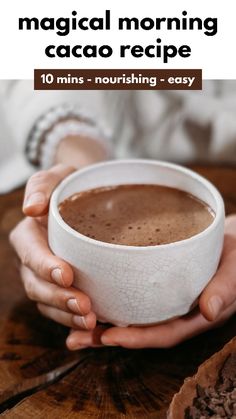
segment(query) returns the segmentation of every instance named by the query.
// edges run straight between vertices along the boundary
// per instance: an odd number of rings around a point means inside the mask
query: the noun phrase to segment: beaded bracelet
[[[61,140],[67,136],[79,135],[91,138],[101,143],[107,152],[108,157],[111,151],[108,133],[98,125],[90,115],[82,109],[72,105],[66,104],[49,110],[46,114],[39,118],[33,127],[29,135],[26,146],[26,155],[31,164],[47,169],[53,165],[57,147]]]

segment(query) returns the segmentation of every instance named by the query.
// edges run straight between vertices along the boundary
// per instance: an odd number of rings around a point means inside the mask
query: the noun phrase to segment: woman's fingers
[[[37,306],[41,314],[46,317],[56,322],[68,327],[77,328],[75,327],[80,328],[88,330],[94,328],[96,324],[96,318],[94,314],[90,312],[90,313],[84,316],[74,315],[51,306],[46,305],[38,302]]]
[[[236,311],[236,303],[235,303],[226,310],[218,321],[214,322],[208,322],[197,309],[193,312],[185,316],[167,323],[149,327],[124,327],[126,328],[114,327],[108,328],[105,326],[97,326],[94,330],[87,332],[79,330],[73,331],[71,332],[66,341],[68,349],[73,350],[81,349],[87,347],[97,347],[102,345],[115,346],[120,346],[133,349],[154,347],[159,348],[165,348],[174,346],[185,340],[190,338],[198,334],[221,325]]]
[[[64,311],[70,312],[76,315],[82,316],[87,314],[91,312],[91,304],[89,298],[84,294],[80,291],[72,287],[68,288],[62,288],[52,283],[47,282],[40,278],[35,275],[31,270],[24,266],[21,269],[21,276],[27,296],[32,300],[41,303],[45,304]],[[96,324],[96,317],[93,312],[94,321]]]
[[[174,346],[181,342],[207,330],[218,326],[234,313],[236,305],[234,304],[224,312],[220,320],[216,322],[208,322],[197,309],[193,313],[167,323],[149,327],[126,327],[128,328],[114,327],[106,330],[101,337],[101,341],[104,345],[113,346],[119,346],[138,349],[139,348],[166,348]]]
[[[236,300],[236,217],[229,217],[226,222],[226,230],[223,253],[220,265],[218,271],[203,292],[199,300],[199,304],[201,312],[208,320],[212,321],[218,318],[221,313]]]
[[[206,288],[203,292],[200,298],[199,303],[200,309],[205,318],[211,321],[216,320],[225,309],[233,303],[236,299],[236,251],[223,260],[219,269],[214,277]]]
[[[36,173],[30,178],[28,182],[25,190],[25,194],[23,206],[23,212],[27,215],[33,217],[44,215],[48,212],[48,206],[51,194],[53,190],[64,178],[75,170],[73,167],[67,166],[61,164],[54,167],[47,171],[40,171]]]
[[[63,287],[70,287],[73,281],[73,271],[69,264],[52,254],[48,246],[46,230],[42,227],[33,219],[30,218],[26,218],[17,225],[10,235],[10,240],[18,255],[23,265],[25,265],[37,274],[36,275],[48,281],[54,282]]]
[[[87,347],[99,347],[103,346],[101,342],[101,336],[104,331],[105,326],[100,325],[90,331],[74,330],[72,330],[66,340],[66,344],[69,350],[76,350],[81,349]]]
[[[187,339],[201,331],[204,327],[208,328],[208,323],[199,312],[196,312],[189,317],[185,317],[171,321],[165,324],[161,324],[156,326],[144,327],[132,327],[124,328],[116,327],[106,330],[101,338],[102,343],[109,346],[122,346],[128,348],[142,348],[153,347],[164,348],[171,347],[179,343],[183,340]]]

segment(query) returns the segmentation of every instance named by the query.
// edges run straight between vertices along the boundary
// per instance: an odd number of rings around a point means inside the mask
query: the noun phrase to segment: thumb
[[[34,174],[29,180],[26,186],[23,206],[23,210],[24,214],[32,217],[36,217],[41,216],[47,214],[50,197],[54,189],[64,178],[75,170],[74,168],[60,164],[54,167],[47,171],[40,171]]]
[[[221,313],[235,301],[236,301],[236,249],[228,254],[223,255],[222,261],[219,268],[217,272],[213,278],[203,292],[200,298],[199,303],[200,310],[204,317],[208,320],[212,321],[217,319]]]

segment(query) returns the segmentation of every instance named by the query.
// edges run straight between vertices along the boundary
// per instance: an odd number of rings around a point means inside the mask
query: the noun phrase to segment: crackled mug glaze
[[[75,274],[74,286],[80,289],[90,296],[95,313],[100,321],[122,326],[132,325],[145,325],[152,324],[185,314],[195,306],[199,295],[216,271],[222,250],[224,230],[224,204],[221,196],[215,187],[207,180],[189,169],[171,163],[149,160],[118,160],[93,165],[74,173],[65,179],[54,191],[50,202],[49,221],[49,244],[53,252],[73,266]],[[64,222],[59,213],[58,206],[64,199],[78,192],[103,186],[121,185],[122,184],[158,184],[177,188],[190,193],[208,204],[215,211],[215,218],[211,225],[200,233],[188,239],[169,244],[155,246],[139,247],[111,244],[98,241],[87,237],[77,232]]]

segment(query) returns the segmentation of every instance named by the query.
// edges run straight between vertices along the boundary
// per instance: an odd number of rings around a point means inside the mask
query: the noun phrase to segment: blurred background
[[[34,91],[32,81],[4,81],[0,82],[0,194],[4,194],[24,184],[30,175],[40,168],[46,169],[53,165],[57,147],[66,136],[74,137],[75,143],[78,136],[88,137],[101,142],[107,151],[107,158],[118,158],[137,157],[167,160],[184,164],[205,163],[230,165],[236,163],[236,81],[204,81],[202,91]]]

